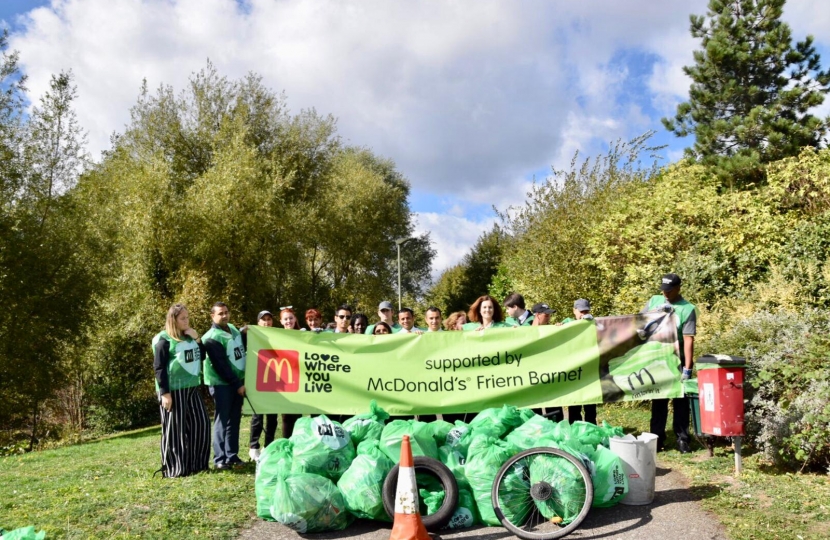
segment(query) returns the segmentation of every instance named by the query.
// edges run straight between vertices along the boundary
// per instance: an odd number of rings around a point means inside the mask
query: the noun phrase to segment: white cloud
[[[688,13],[705,14],[707,0],[557,2],[493,0],[462,2],[431,0],[337,2],[314,0],[53,0],[49,6],[34,9],[17,22],[9,45],[20,52],[33,97],[45,92],[51,74],[72,68],[80,92],[76,110],[94,151],[107,148],[111,132],[123,130],[144,78],[152,89],[166,83],[181,91],[190,75],[211,59],[220,73],[234,79],[251,70],[262,75],[266,86],[286,93],[292,111],[311,107],[338,118],[339,133],[350,143],[363,146],[392,159],[420,192],[454,200],[439,224],[437,214],[427,220],[441,227],[464,217],[473,229],[492,217],[479,209],[522,203],[530,175],[551,167],[566,168],[575,150],[592,155],[613,140],[641,134],[648,128],[661,129],[658,117],[671,113],[690,85],[682,71],[698,44],[689,34]],[[808,32],[830,44],[830,13],[819,0],[804,0],[787,4],[784,19],[791,19],[796,40]],[[479,234],[463,240],[441,240],[438,266],[458,259]],[[631,91],[631,80],[642,75],[642,56],[651,61],[642,90]]]
[[[419,235],[429,231],[437,253],[433,266],[432,280],[437,279],[444,270],[459,263],[463,257],[480,236],[491,229],[496,220],[494,216],[477,221],[441,213],[426,212],[416,214],[417,224],[415,233]]]

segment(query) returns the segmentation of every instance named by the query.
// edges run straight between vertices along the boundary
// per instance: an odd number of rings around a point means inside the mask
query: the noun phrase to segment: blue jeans
[[[241,462],[238,456],[241,414],[243,399],[232,386],[226,385],[209,386],[209,391],[215,402],[215,411],[213,433],[214,465],[231,464]]]

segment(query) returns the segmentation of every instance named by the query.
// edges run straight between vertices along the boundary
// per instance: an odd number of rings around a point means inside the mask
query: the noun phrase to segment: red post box
[[[701,425],[701,431],[705,434],[720,436],[742,436],[744,432],[744,419],[743,386],[745,362],[745,358],[722,355],[705,355],[698,359],[698,383]]]

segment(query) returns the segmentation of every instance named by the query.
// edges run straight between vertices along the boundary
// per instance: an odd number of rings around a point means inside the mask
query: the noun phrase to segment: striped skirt
[[[160,406],[162,427],[161,452],[162,465],[161,470],[164,477],[174,477],[187,476],[208,469],[210,453],[210,423],[198,386],[171,391],[172,407],[169,412]]]

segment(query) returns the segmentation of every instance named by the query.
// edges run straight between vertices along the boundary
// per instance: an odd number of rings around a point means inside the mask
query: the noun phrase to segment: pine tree
[[[674,119],[662,118],[664,126],[679,137],[695,135],[694,145],[686,150],[687,156],[713,166],[719,175],[740,186],[763,179],[763,164],[797,154],[805,146],[819,147],[827,133],[830,119],[820,119],[809,112],[822,103],[830,87],[830,73],[820,70],[820,61],[811,36],[793,46],[789,26],[780,20],[785,0],[710,0],[706,16],[691,15],[691,35],[702,40],[702,49],[694,52],[695,65],[684,67],[684,71],[692,80],[688,101],[680,104]]]

